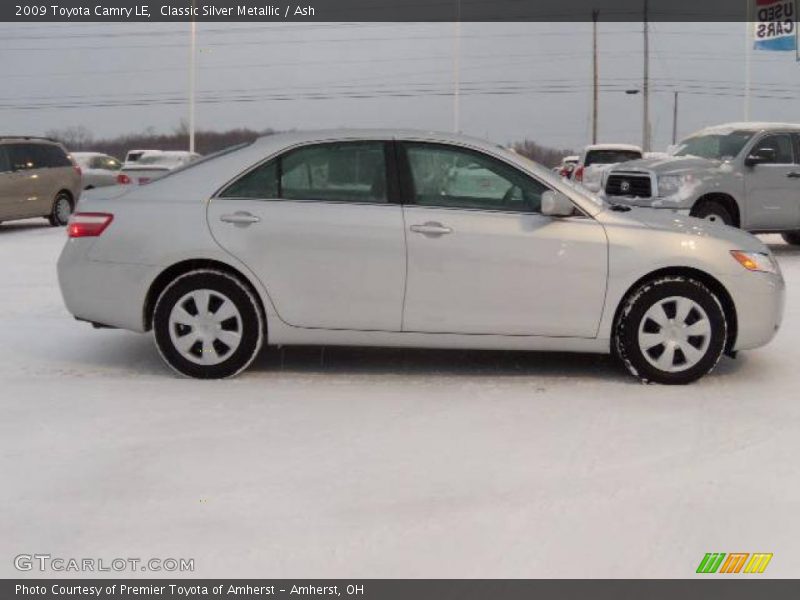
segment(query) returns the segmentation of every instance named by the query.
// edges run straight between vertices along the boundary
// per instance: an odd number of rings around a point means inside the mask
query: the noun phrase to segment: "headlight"
[[[692,176],[688,174],[684,175],[668,175],[658,176],[657,180],[658,192],[658,197],[668,197],[676,194],[688,183],[692,181]]]
[[[745,268],[750,271],[754,271],[770,273],[778,273],[779,269],[776,261],[770,254],[758,252],[751,252],[735,250],[731,250],[730,252],[734,259],[738,262]]]

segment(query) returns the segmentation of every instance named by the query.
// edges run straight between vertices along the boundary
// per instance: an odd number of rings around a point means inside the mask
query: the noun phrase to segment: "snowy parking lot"
[[[0,577],[15,577],[14,555],[45,552],[60,557],[194,558],[197,577],[689,577],[706,552],[774,552],[766,577],[800,577],[800,477],[797,465],[800,437],[800,250],[766,235],[788,280],[787,309],[782,330],[768,347],[724,359],[711,375],[689,387],[642,386],[606,357],[560,354],[312,348],[269,349],[237,380],[202,382],[178,378],[161,362],[150,336],[93,328],[73,320],[62,305],[54,267],[66,233],[36,220],[0,225]]]

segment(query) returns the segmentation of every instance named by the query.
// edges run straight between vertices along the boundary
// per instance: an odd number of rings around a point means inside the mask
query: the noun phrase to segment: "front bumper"
[[[68,311],[78,319],[94,323],[141,332],[145,331],[144,311],[145,299],[150,285],[157,274],[157,268],[153,266],[99,261],[88,259],[88,253],[95,240],[91,238],[77,238],[68,240],[59,258],[57,267],[60,290]]]
[[[746,272],[741,275],[729,278],[725,284],[732,297],[736,309],[738,328],[736,341],[733,347],[735,351],[757,348],[770,342],[776,334],[782,322],[785,300],[785,282],[780,274]]]

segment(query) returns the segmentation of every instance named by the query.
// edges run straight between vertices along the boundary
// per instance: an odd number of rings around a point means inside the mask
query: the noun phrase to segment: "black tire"
[[[720,222],[729,226],[735,226],[734,218],[729,209],[723,204],[715,200],[704,200],[696,205],[691,212],[691,216],[716,222]]]
[[[235,277],[221,271],[201,269],[189,272],[177,278],[162,291],[154,307],[153,326],[156,345],[163,360],[178,373],[190,377],[204,379],[217,379],[235,376],[249,366],[258,354],[264,342],[265,332],[264,320],[258,301],[250,289]],[[233,332],[238,332],[240,339],[237,346],[226,356],[224,343],[219,352],[220,363],[214,364],[198,364],[197,360],[201,360],[209,344],[206,340],[200,341],[199,353],[195,345],[186,352],[194,356],[194,360],[187,359],[178,348],[173,340],[173,335],[180,340],[179,331],[184,326],[173,324],[176,330],[171,334],[170,316],[177,304],[189,294],[201,290],[209,290],[213,298],[229,300],[239,312]],[[212,352],[217,353],[218,339],[209,343],[216,348]],[[213,314],[209,301],[209,314]],[[181,306],[188,308],[185,301]]]
[[[728,329],[724,311],[717,296],[701,282],[685,276],[666,276],[644,283],[626,298],[614,329],[613,342],[617,354],[630,373],[644,382],[681,385],[693,382],[710,372],[721,358],[727,341]],[[661,334],[661,327],[649,318],[645,319],[647,312],[663,301],[662,308],[669,319],[669,326],[678,328],[696,316],[699,321],[703,310],[709,325],[709,335],[688,336],[682,343],[689,343],[699,352],[705,347],[696,363],[682,370],[679,363],[689,361],[682,349],[675,350],[671,361],[676,371],[663,370],[650,362],[659,359],[659,345],[643,349],[640,340],[640,326],[643,336],[653,332],[652,327],[656,327],[655,334]],[[669,306],[673,297],[680,299],[688,299],[701,307],[702,312],[692,308],[682,324],[675,314],[670,318],[665,306]],[[661,344],[661,353],[666,352],[666,347]],[[649,359],[645,357],[645,352],[649,354]]]
[[[51,226],[58,227],[66,226],[69,218],[74,208],[72,198],[69,193],[62,191],[57,194],[53,202],[50,213],[47,218]]]
[[[796,231],[792,232],[786,232],[781,234],[784,240],[787,244],[794,245],[800,245],[800,231]]]

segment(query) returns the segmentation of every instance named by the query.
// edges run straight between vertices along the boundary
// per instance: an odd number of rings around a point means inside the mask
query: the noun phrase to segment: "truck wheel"
[[[728,208],[721,203],[715,200],[704,200],[693,208],[690,214],[695,217],[713,222],[720,223],[730,226],[734,226],[734,219]]]
[[[614,329],[614,343],[619,357],[630,373],[644,382],[667,384],[687,384],[695,381],[712,370],[722,356],[727,338],[727,323],[723,309],[717,297],[702,283],[689,277],[679,276],[667,276],[645,282],[625,301]]]
[[[800,245],[800,231],[796,231],[792,232],[786,232],[781,234],[784,240],[787,244],[794,245]]]

